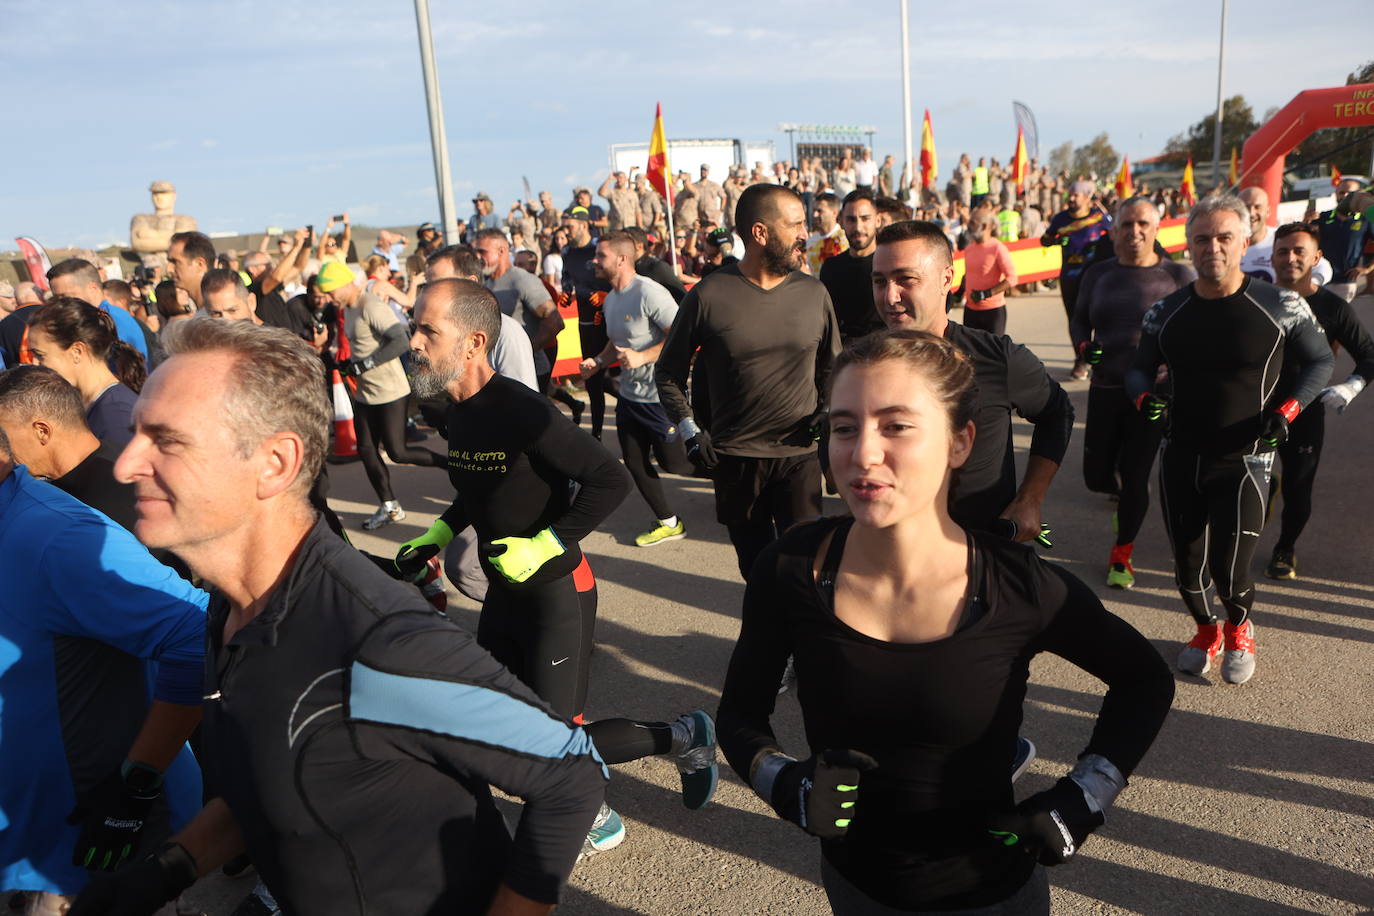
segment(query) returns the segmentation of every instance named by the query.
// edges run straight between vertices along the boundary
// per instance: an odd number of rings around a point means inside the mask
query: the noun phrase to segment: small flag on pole
[[[1189,206],[1193,206],[1196,202],[1196,193],[1193,170],[1193,165],[1191,157],[1189,157],[1183,174],[1180,189],[1182,195],[1185,201]]]
[[[1342,174],[1339,169],[1332,165],[1331,168],[1331,177],[1330,181],[1333,188],[1338,186],[1342,178]]]
[[[1134,195],[1134,191],[1128,156],[1123,156],[1123,160],[1117,177],[1115,183],[1115,189],[1119,199],[1124,200]]]
[[[672,207],[671,174],[660,103],[658,103],[652,132],[646,174],[648,181],[668,203]]]
[[[921,184],[923,189],[931,189],[938,174],[938,163],[931,118],[927,108],[924,113],[920,154],[920,164]]]
[[[1233,187],[1237,185],[1239,177],[1237,151],[1233,145],[1231,152],[1230,164],[1228,174],[1228,185]]]
[[[1012,168],[1012,180],[1018,193],[1024,193],[1028,169],[1028,162],[1027,151],[1022,127],[1018,125],[1016,144],[1014,152],[1011,158]]]

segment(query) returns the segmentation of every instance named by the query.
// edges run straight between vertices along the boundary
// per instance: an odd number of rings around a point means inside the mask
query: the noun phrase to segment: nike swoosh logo
[[[552,665],[555,666],[559,665],[568,660],[569,657],[565,657],[563,658],[552,662]]]

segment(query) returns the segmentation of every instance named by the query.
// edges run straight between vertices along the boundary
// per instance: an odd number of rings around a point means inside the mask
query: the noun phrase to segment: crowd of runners
[[[1066,862],[1103,822],[1165,721],[1176,684],[1168,663],[1080,579],[1036,553],[1051,538],[1044,511],[1076,421],[1067,391],[1031,350],[1005,335],[1007,301],[1022,285],[1004,243],[1027,235],[1062,249],[1061,291],[1079,379],[1091,381],[1082,441],[1084,485],[1117,501],[1105,585],[1133,587],[1132,546],[1148,514],[1153,469],[1182,603],[1176,669],[1243,685],[1256,675],[1254,551],[1267,522],[1282,530],[1264,575],[1298,577],[1297,541],[1310,516],[1326,415],[1342,413],[1374,373],[1374,343],[1349,304],[1374,268],[1374,196],[1344,181],[1333,210],[1274,229],[1260,189],[1208,194],[1187,212],[1185,257],[1173,258],[1155,238],[1175,201],[1101,194],[1093,181],[1037,178],[1019,195],[996,165],[962,163],[945,201],[912,195],[866,152],[826,174],[815,162],[767,175],[679,178],[695,208],[672,239],[634,176],[613,174],[601,188],[609,215],[582,188],[561,212],[547,195],[500,220],[483,194],[462,239],[383,233],[368,258],[349,264],[350,237],[298,231],[269,252],[225,256],[200,232],[176,233],[160,269],[133,287],[74,257],[0,303],[0,557],[15,588],[0,599],[0,694],[7,734],[25,735],[26,751],[0,760],[0,886],[23,913],[154,914],[209,872],[256,870],[261,882],[236,913],[535,913],[550,910],[577,859],[620,846],[626,826],[607,800],[615,765],[656,755],[678,770],[686,809],[708,806],[719,782],[717,754],[780,816],[820,840],[820,877],[834,913],[1048,913],[1048,867]],[[656,717],[586,719],[598,582],[581,542],[636,490],[648,549],[691,536],[661,482],[660,472],[708,479],[744,585],[740,632],[716,710],[655,710]],[[1072,768],[1049,789],[1016,801],[1012,785],[1036,753],[1020,724],[1032,657],[1057,654],[1107,685],[1094,729]],[[375,531],[406,517],[401,498],[450,502],[431,527],[383,557],[356,549],[327,498],[335,387],[351,402],[353,435],[379,508],[361,526]],[[810,746],[784,749],[769,724],[780,691],[796,694]],[[396,493],[383,457],[441,470],[415,493]],[[475,634],[446,617],[447,583],[482,605]],[[558,373],[562,307],[575,309],[580,355]],[[1018,477],[1011,415],[1033,424]],[[518,824],[504,821],[490,787],[524,801]],[[601,442],[610,394],[619,456]],[[1331,377],[1338,347],[1357,362],[1348,378]]]

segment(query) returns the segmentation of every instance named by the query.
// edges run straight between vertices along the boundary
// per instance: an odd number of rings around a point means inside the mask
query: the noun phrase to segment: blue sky
[[[0,248],[22,233],[53,247],[126,241],[129,215],[149,208],[148,183],[165,178],[179,187],[178,209],[196,216],[205,231],[260,231],[267,225],[321,224],[342,209],[364,224],[397,224],[438,218],[412,3],[400,0],[133,2],[6,0],[3,59],[11,111],[3,158],[7,180],[0,189]],[[487,190],[503,212],[521,192],[521,174],[563,202],[574,184],[600,182],[612,143],[648,140],[655,102],[663,102],[668,136],[770,139],[787,155],[778,122],[873,124],[877,154],[902,153],[898,2],[779,0],[711,4],[606,2],[590,5],[532,0],[506,5],[430,1],[459,214],[468,215],[474,191]],[[912,100],[917,143],[922,108],[931,108],[944,175],[962,150],[1006,158],[1015,142],[1010,100],[1027,102],[1037,114],[1043,151],[1066,139],[1080,144],[1103,130],[1134,160],[1151,154],[1214,107],[1220,0],[1135,4],[1071,2],[942,4],[911,0]],[[1308,0],[1299,8],[1272,0],[1241,0],[1230,5],[1225,95],[1243,93],[1259,115],[1305,88],[1337,85],[1371,54],[1350,37],[1366,0]]]

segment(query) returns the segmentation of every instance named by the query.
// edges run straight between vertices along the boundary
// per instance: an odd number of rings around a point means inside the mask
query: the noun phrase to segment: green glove
[[[445,521],[438,519],[425,533],[420,536],[402,544],[394,560],[394,564],[404,579],[411,580],[423,573],[430,558],[438,555],[455,537],[454,533]]]
[[[530,538],[510,537],[497,539],[484,547],[484,552],[498,572],[511,582],[520,583],[529,579],[548,561],[565,553],[566,549],[555,533],[546,528]]]

